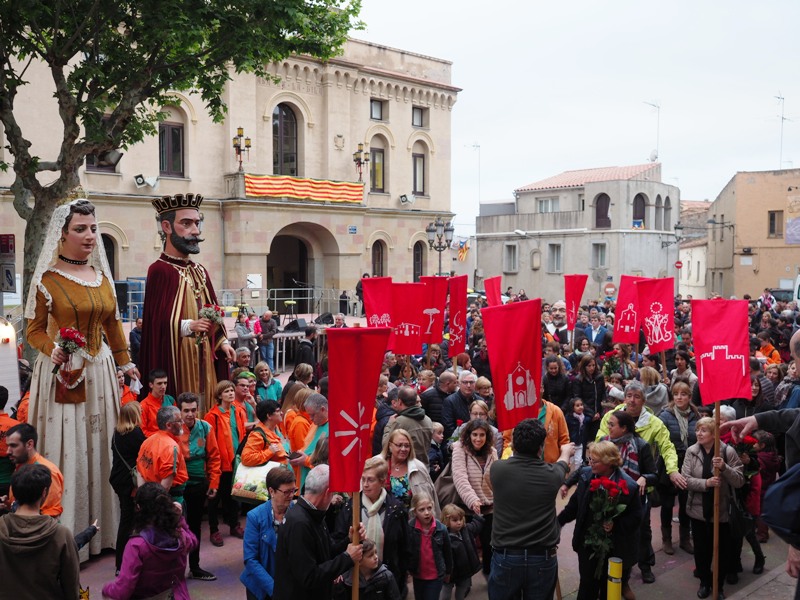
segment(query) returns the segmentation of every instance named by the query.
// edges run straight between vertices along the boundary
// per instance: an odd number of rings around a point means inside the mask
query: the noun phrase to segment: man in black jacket
[[[295,357],[295,364],[305,363],[311,365],[315,370],[317,362],[315,356],[315,351],[314,344],[318,334],[315,326],[310,326],[305,329],[305,337],[298,345]]]
[[[462,371],[459,376],[458,386],[458,390],[446,398],[443,404],[442,415],[442,423],[444,427],[444,438],[449,439],[459,424],[458,421],[465,423],[470,420],[469,407],[473,400],[477,399],[475,396],[475,385],[477,378],[474,374],[469,371]]]
[[[428,417],[434,422],[442,423],[443,415],[443,408],[444,400],[457,389],[457,376],[451,371],[445,371],[439,377],[437,384],[426,390],[420,395],[421,405]]]
[[[352,568],[362,557],[361,545],[349,544],[347,537],[337,544],[333,544],[325,522],[325,516],[333,495],[329,488],[329,466],[324,464],[311,469],[305,481],[305,493],[287,513],[284,524],[279,527],[277,541],[273,600],[331,599],[334,579]],[[363,538],[363,527],[359,535]]]

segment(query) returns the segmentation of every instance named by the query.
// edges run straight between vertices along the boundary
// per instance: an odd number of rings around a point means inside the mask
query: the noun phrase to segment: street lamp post
[[[249,153],[251,146],[251,137],[244,137],[244,129],[241,127],[237,127],[237,136],[233,137],[233,144],[234,152],[239,164],[239,172],[243,171],[242,163],[243,161],[243,154],[246,152],[249,161]]]
[[[438,216],[435,221],[430,223],[426,228],[429,246],[431,250],[435,250],[439,255],[438,265],[439,264],[437,275],[442,275],[442,254],[451,244],[453,239],[454,229],[451,221],[446,223]]]
[[[353,161],[355,165],[358,176],[358,181],[361,182],[363,181],[363,175],[362,177],[363,169],[369,164],[369,153],[364,151],[364,143],[358,143],[358,149],[353,154]]]

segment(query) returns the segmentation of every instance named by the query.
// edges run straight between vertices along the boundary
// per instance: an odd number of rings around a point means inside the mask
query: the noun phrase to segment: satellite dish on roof
[[[655,149],[651,151],[649,158],[650,162],[656,162],[658,158],[658,153]]]
[[[594,282],[600,283],[606,281],[607,273],[606,269],[595,269],[592,273],[592,278]]]

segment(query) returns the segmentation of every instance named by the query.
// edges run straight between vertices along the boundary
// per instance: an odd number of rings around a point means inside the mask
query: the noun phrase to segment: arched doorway
[[[117,279],[116,256],[116,243],[113,237],[107,234],[101,234],[102,241],[108,261],[112,274],[115,280]]]
[[[386,245],[382,240],[378,240],[373,244],[371,252],[372,276],[375,277],[383,277],[385,272],[386,260],[387,253],[386,250]]]
[[[279,229],[270,245],[269,254],[265,256],[266,270],[266,285],[269,290],[270,308],[277,309],[280,314],[284,314],[286,307],[283,300],[292,299],[297,302],[293,309],[296,314],[316,314],[327,312],[337,312],[339,299],[342,289],[354,290],[356,281],[341,281],[339,276],[341,254],[337,241],[331,232],[320,224],[308,222],[297,222]]]

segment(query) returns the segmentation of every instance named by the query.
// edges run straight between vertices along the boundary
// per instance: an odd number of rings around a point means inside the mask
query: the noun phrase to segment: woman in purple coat
[[[133,536],[129,540],[125,548],[120,572],[115,581],[105,584],[103,588],[104,597],[120,600],[157,597],[171,590],[174,600],[190,600],[185,578],[188,553],[198,546],[197,539],[189,529],[178,503],[174,503],[166,490],[158,483],[147,483],[138,489],[135,499],[136,511]]]

